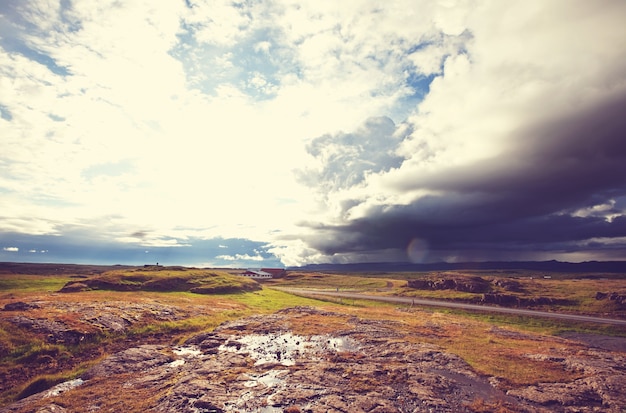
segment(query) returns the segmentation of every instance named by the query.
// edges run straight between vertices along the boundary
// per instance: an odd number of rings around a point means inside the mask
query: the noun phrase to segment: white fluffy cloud
[[[289,172],[305,163],[304,141],[322,133],[353,127],[365,118],[389,109],[405,93],[401,45],[379,57],[393,33],[389,25],[382,34],[366,33],[376,26],[371,13],[401,17],[401,10],[372,10],[367,2],[337,7],[329,2],[319,8],[300,8],[290,3],[244,4],[191,2],[191,8],[180,2],[157,6],[153,2],[135,1],[126,3],[80,2],[69,8],[62,2],[33,2],[28,5],[14,4],[3,13],[17,28],[13,41],[22,45],[2,54],[2,105],[10,112],[12,120],[0,119],[5,150],[3,155],[9,172],[2,177],[2,185],[14,198],[5,213],[4,230],[10,221],[20,219],[26,206],[32,218],[41,218],[48,205],[56,203],[45,215],[48,220],[83,225],[94,217],[115,216],[132,227],[214,226],[216,222],[231,229],[265,227],[264,231],[281,227],[308,203],[307,191],[298,186]],[[244,84],[273,95],[273,99],[258,101],[245,90]],[[221,68],[211,65],[218,58],[225,62]],[[34,59],[31,52],[48,58]],[[126,164],[122,171],[114,165]],[[36,204],[35,198],[47,198]]]
[[[260,255],[254,255],[254,256],[247,254],[237,254],[235,255],[220,255],[216,257],[216,258],[228,261],[262,261],[266,258]]]

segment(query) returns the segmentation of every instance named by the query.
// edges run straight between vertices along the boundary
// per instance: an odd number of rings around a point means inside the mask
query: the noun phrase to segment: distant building
[[[261,270],[250,270],[250,269],[243,272],[239,274],[242,276],[247,277],[255,279],[270,279],[274,277],[271,273]]]

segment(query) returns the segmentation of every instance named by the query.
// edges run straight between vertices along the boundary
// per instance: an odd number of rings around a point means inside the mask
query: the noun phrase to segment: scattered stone
[[[494,285],[495,285],[507,291],[514,292],[519,292],[523,291],[523,289],[521,283],[515,280],[510,279],[498,278],[493,281]]]
[[[596,300],[603,300],[608,298],[609,300],[614,302],[620,306],[626,306],[626,294],[624,293],[613,292],[607,293],[601,292],[597,292],[595,296]]]
[[[3,309],[5,311],[27,311],[33,309],[39,308],[40,307],[36,304],[32,304],[18,301],[18,302],[9,303],[4,306]]]
[[[483,293],[489,291],[491,288],[490,282],[480,277],[457,277],[455,278],[442,278],[434,280],[420,279],[409,280],[406,285],[411,288],[426,290],[453,290],[474,293]]]
[[[597,300],[602,300],[608,297],[608,293],[598,292],[597,291],[595,298]]]
[[[541,296],[528,298],[510,294],[488,293],[484,293],[478,302],[485,304],[494,304],[506,307],[525,307],[542,306],[565,305],[571,304],[571,301],[566,299],[560,299]]]

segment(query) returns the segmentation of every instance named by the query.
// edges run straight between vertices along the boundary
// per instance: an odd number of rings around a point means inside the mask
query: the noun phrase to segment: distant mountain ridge
[[[336,271],[359,272],[374,271],[379,272],[434,271],[457,270],[524,270],[558,272],[571,272],[580,273],[584,272],[603,273],[626,273],[626,261],[590,261],[575,263],[552,260],[550,261],[514,261],[504,262],[498,261],[476,262],[446,263],[447,262],[430,263],[391,262],[336,264],[311,264],[299,267],[288,267],[287,270],[320,271]]]

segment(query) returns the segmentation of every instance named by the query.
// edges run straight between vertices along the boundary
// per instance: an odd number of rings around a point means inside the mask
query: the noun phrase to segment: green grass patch
[[[360,274],[336,274],[312,273],[290,272],[286,277],[268,281],[267,284],[271,286],[292,287],[326,288],[333,289],[339,288],[343,290],[352,290],[369,291],[379,289],[388,288],[394,284],[394,280],[383,278],[361,276]]]
[[[231,294],[221,295],[220,297],[234,301],[243,305],[250,310],[250,314],[255,313],[268,313],[277,311],[285,308],[299,306],[319,306],[321,302],[320,300],[298,296],[269,288],[264,288],[261,290],[244,294]]]
[[[626,328],[619,326],[604,324],[588,323],[567,321],[556,319],[541,317],[533,317],[494,313],[465,311],[456,309],[448,309],[443,308],[435,310],[439,312],[464,317],[494,325],[505,327],[513,327],[517,329],[545,335],[560,335],[566,332],[573,332],[604,335],[620,337],[626,337]]]
[[[43,341],[43,339],[32,333],[28,333],[5,322],[0,322],[0,363],[10,363],[14,362],[18,359],[34,353],[48,345]]]
[[[0,292],[4,293],[21,294],[28,294],[40,292],[44,292],[57,291],[63,287],[71,278],[67,277],[45,276],[37,275],[0,275]]]

